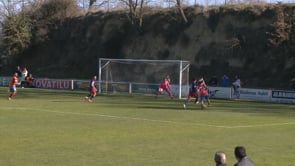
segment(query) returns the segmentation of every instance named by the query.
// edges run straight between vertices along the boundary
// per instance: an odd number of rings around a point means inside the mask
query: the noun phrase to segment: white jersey
[[[236,79],[235,83],[234,81],[233,84],[233,85],[237,87],[241,87],[241,83],[240,79]]]
[[[28,74],[28,73],[27,69],[26,71],[22,71],[22,73],[21,80],[24,81]]]

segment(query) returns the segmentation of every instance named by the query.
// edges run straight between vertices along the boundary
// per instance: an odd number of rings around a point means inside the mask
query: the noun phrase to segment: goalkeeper
[[[171,77],[167,76],[165,78],[160,84],[158,88],[157,97],[164,91],[166,91],[171,99],[173,98],[173,97],[170,86],[170,78]]]
[[[97,78],[97,76],[93,76],[91,80],[90,79],[89,88],[89,92],[88,96],[85,97],[85,100],[89,102],[92,102],[93,99],[96,95],[97,89],[95,85],[95,82]]]

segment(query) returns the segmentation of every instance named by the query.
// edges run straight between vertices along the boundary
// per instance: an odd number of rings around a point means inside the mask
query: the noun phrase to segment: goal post
[[[114,93],[121,92],[134,93],[155,94],[160,82],[162,81],[165,76],[169,75],[171,79],[171,87],[173,94],[179,98],[181,98],[187,95],[189,88],[189,68],[190,64],[189,61],[177,60],[159,60],[137,59],[122,59],[100,58],[98,66],[99,66],[98,77],[98,93]]]

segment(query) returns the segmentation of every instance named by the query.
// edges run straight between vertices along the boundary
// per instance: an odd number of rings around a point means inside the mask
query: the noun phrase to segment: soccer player
[[[97,76],[93,76],[91,80],[90,79],[89,88],[89,92],[88,96],[85,97],[85,100],[89,102],[92,102],[93,99],[96,95],[97,89],[95,85],[95,82],[97,78]]]
[[[157,96],[158,96],[164,91],[166,91],[171,99],[173,98],[173,97],[170,87],[170,77],[168,76],[166,76],[162,82],[160,84],[158,88]]]
[[[10,81],[9,88],[10,96],[9,94],[8,100],[11,100],[15,95],[17,90],[16,89],[16,85],[20,85],[20,82],[18,82],[18,74],[16,73],[14,73]]]
[[[198,91],[200,92],[200,97],[201,109],[204,109],[205,106],[204,101],[206,100],[209,107],[210,103],[209,96],[209,90],[202,77],[199,81]]]
[[[191,98],[191,97],[195,97],[195,102],[194,102],[195,104],[198,103],[198,95],[197,91],[198,87],[197,79],[193,78],[190,89],[190,91],[186,100],[185,99],[185,103],[183,105],[184,108],[186,108],[186,106],[189,102]]]

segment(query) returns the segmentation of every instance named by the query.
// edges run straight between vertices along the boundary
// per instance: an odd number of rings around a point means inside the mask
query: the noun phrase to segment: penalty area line
[[[230,129],[247,128],[265,127],[278,126],[291,125],[295,125],[295,122],[275,123],[262,124],[250,125],[241,125],[233,126],[219,125],[215,125],[199,123],[190,123],[180,122],[165,120],[149,119],[145,118],[133,117],[120,116],[101,114],[75,112],[57,111],[41,109],[23,108],[10,108],[16,110],[29,110],[43,112],[55,113],[62,114],[75,115],[84,116],[103,117],[117,119],[125,119],[143,121],[154,122],[170,124],[182,125],[199,126],[205,127],[222,128]]]

